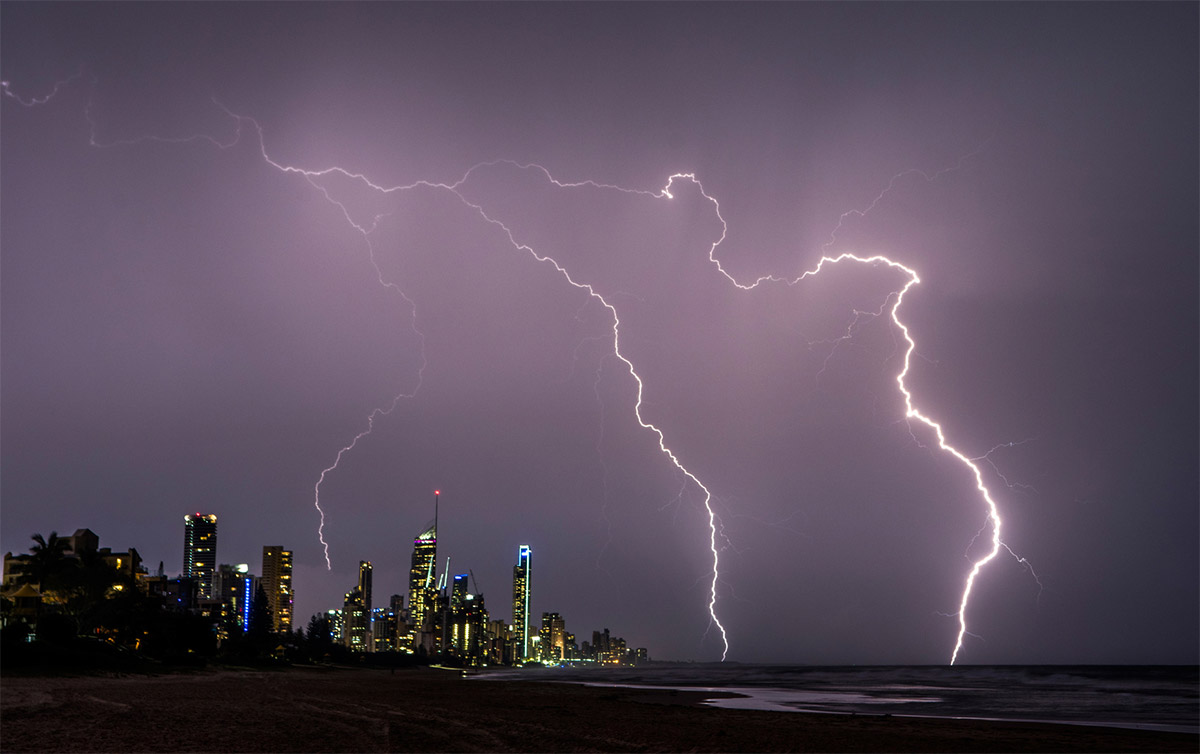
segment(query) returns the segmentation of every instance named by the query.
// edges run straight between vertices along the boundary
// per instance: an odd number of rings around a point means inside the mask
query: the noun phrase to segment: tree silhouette
[[[248,611],[248,623],[244,638],[242,652],[249,658],[260,658],[271,653],[277,640],[273,630],[273,615],[264,589],[260,583],[256,590]]]
[[[53,587],[52,583],[46,585],[42,582],[53,582],[55,578],[76,564],[66,554],[71,548],[71,541],[67,538],[58,536],[56,531],[51,531],[48,538],[37,532],[31,536],[35,544],[30,549],[30,556],[25,562],[18,577],[18,583],[35,585],[42,591]]]
[[[247,633],[253,636],[267,635],[273,633],[273,616],[267,596],[263,587],[259,584],[250,605],[248,617],[248,628]]]

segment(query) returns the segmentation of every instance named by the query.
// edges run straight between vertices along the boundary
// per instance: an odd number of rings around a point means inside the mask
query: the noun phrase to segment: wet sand
[[[715,709],[698,705],[707,695],[700,692],[589,687],[568,684],[461,679],[456,672],[431,669],[369,670],[296,668],[276,671],[227,670],[156,676],[96,677],[5,677],[0,683],[0,752],[406,752],[469,751],[716,752],[1198,752],[1200,735],[1042,724],[853,716]]]

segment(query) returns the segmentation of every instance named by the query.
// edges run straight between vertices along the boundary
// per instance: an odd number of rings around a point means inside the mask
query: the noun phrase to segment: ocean
[[[634,668],[576,667],[485,670],[478,678],[515,679],[735,693],[739,697],[710,699],[706,703],[716,707],[783,711],[1033,721],[1200,733],[1200,668],[1194,666],[783,666],[728,663],[654,663]]]

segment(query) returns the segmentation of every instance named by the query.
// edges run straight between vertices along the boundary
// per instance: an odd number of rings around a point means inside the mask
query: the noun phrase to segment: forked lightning
[[[676,181],[691,182],[711,205],[722,227],[720,237],[711,244],[707,257],[733,286],[748,292],[768,283],[796,284],[820,274],[825,267],[845,263],[889,267],[907,276],[904,285],[890,293],[876,315],[886,312],[906,343],[901,366],[894,378],[904,400],[906,420],[925,426],[935,436],[938,448],[959,461],[973,478],[984,507],[992,545],[986,554],[972,561],[964,582],[957,610],[958,632],[949,663],[956,663],[968,633],[967,610],[979,574],[1004,548],[1028,568],[1029,563],[1015,555],[1001,539],[1002,522],[997,504],[985,483],[977,458],[971,458],[948,442],[942,426],[920,410],[905,382],[916,345],[908,327],[898,315],[906,295],[920,280],[916,270],[883,255],[861,256],[851,253],[822,256],[814,267],[793,278],[764,276],[748,283],[740,282],[722,266],[716,251],[725,240],[728,228],[716,199],[707,193],[694,173],[678,173],[669,177],[661,191],[630,189],[594,181],[562,182],[542,166],[502,160],[475,164],[454,184],[420,181],[406,185],[387,187],[376,184],[365,175],[337,167],[310,169],[284,164],[269,156],[263,129],[255,119],[235,113],[217,103],[237,124],[236,135],[230,143],[222,143],[207,134],[182,137],[141,136],[135,139],[103,143],[96,138],[90,98],[84,114],[92,128],[91,143],[99,147],[129,146],[146,141],[181,143],[203,141],[225,150],[239,142],[247,123],[257,133],[259,153],[266,164],[282,173],[299,175],[340,210],[348,223],[363,236],[380,284],[402,296],[413,311],[413,328],[422,343],[422,359],[415,387],[395,395],[387,405],[374,409],[367,417],[366,428],[339,450],[331,465],[321,471],[313,490],[313,503],[320,516],[318,537],[324,547],[327,568],[331,568],[328,543],[324,540],[325,514],[319,495],[327,475],[336,470],[343,457],[374,429],[376,419],[391,414],[402,399],[416,396],[425,367],[424,336],[416,327],[415,305],[396,284],[385,280],[376,260],[371,236],[384,215],[376,215],[369,224],[356,222],[350,209],[321,184],[323,178],[334,175],[355,181],[371,191],[388,194],[422,187],[451,193],[486,222],[498,229],[514,249],[527,254],[538,262],[552,265],[568,284],[586,292],[612,314],[612,351],[625,365],[637,386],[633,415],[640,426],[656,435],[659,449],[680,472],[703,493],[703,503],[707,516],[712,567],[708,593],[708,608],[712,625],[717,626],[723,646],[722,661],[729,655],[729,637],[717,614],[720,551],[717,544],[718,524],[710,489],[690,470],[684,466],[667,443],[665,432],[642,415],[644,384],[633,363],[621,350],[621,320],[617,308],[590,284],[576,280],[558,260],[516,240],[513,230],[490,214],[482,204],[469,201],[460,190],[476,171],[496,165],[509,165],[517,169],[539,171],[555,188],[615,191],[671,201]],[[929,181],[957,166],[930,175],[913,170],[896,175],[866,209],[843,212],[822,251],[834,244],[838,230],[848,216],[862,217],[875,207],[901,176],[916,172]],[[21,98],[12,91],[8,81],[0,82],[3,94],[28,108],[43,105],[55,97],[62,87],[83,76],[82,71],[56,84],[52,92],[40,98]]]

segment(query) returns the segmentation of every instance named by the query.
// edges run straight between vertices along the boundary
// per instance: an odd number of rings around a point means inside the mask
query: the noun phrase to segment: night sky
[[[180,572],[184,513],[219,515],[218,562],[260,564],[263,544],[294,548],[297,622],[340,604],[362,558],[374,561],[376,606],[406,589],[411,540],[433,516],[433,489],[441,489],[439,569],[473,573],[494,618],[511,619],[511,571],[520,543],[533,546],[533,614],[556,610],[581,641],[605,626],[658,659],[719,660],[724,646],[707,613],[712,567],[705,497],[636,421],[637,382],[614,352],[613,313],[540,256],[604,298],[620,316],[620,350],[644,381],[642,417],[658,426],[682,465],[711,491],[720,560],[716,612],[729,633],[729,660],[813,663],[948,663],[959,601],[969,566],[991,546],[986,508],[967,467],[938,449],[928,427],[909,421],[895,381],[907,344],[886,314],[907,277],[889,266],[843,262],[802,281],[739,289],[766,274],[792,280],[830,254],[885,255],[920,274],[898,311],[916,344],[907,381],[916,406],[943,426],[949,443],[977,461],[1003,520],[1001,554],[983,570],[971,598],[962,663],[1197,663],[1200,651],[1198,458],[1198,7],[1195,3],[739,4],[4,4],[0,9],[0,192],[1,550],[27,552],[31,533],[92,528],[106,547],[137,547],[149,568]],[[319,489],[333,570],[326,570],[313,485],[379,409],[372,426]]]

